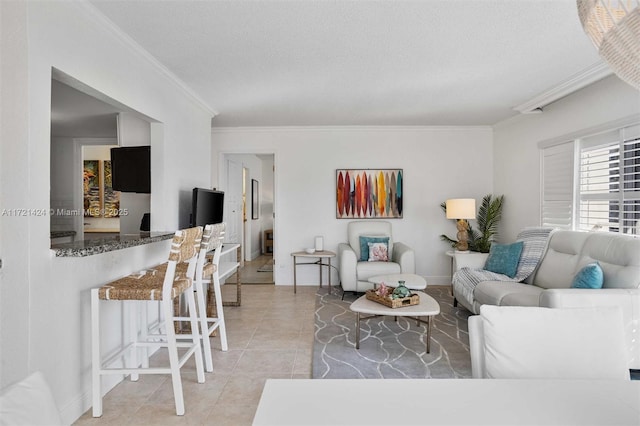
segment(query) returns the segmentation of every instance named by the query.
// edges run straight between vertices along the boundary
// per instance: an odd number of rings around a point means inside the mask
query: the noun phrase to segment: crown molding
[[[324,132],[338,131],[351,132],[369,131],[382,132],[441,132],[464,131],[493,131],[492,126],[488,125],[455,126],[447,125],[417,125],[413,126],[407,125],[329,125],[323,126],[317,125],[303,126],[305,125],[295,126],[289,125],[287,126],[238,126],[240,127],[226,126],[212,127],[211,133],[237,133],[242,132],[253,133],[286,132],[297,132],[301,131]]]
[[[520,105],[513,107],[513,109],[523,114],[541,113],[544,107],[560,99],[585,87],[614,73],[606,63],[601,61],[572,76],[568,79],[554,87],[540,94],[528,101]]]
[[[185,83],[139,44],[99,10],[87,0],[71,1],[68,3],[76,5],[79,9],[87,14],[91,19],[109,32],[113,36],[134,53],[143,58],[156,69],[162,75],[196,104],[214,117],[218,115],[217,111],[213,109]]]

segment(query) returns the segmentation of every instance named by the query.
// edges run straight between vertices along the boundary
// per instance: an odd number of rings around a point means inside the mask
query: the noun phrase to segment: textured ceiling
[[[580,25],[574,0],[473,0],[377,1],[121,1],[90,0],[94,6],[178,77],[219,114],[212,122],[213,126],[334,125],[491,125],[517,114],[511,109],[601,61]]]

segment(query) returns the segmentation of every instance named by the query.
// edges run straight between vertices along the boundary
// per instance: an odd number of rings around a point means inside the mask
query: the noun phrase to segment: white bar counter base
[[[610,380],[540,380],[458,379],[298,379],[269,379],[266,383],[253,422],[253,426],[320,425],[394,425],[608,425],[640,425],[640,381]]]

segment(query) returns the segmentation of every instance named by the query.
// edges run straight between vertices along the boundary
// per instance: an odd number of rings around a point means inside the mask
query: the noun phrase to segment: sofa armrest
[[[566,289],[549,289],[542,292],[539,303],[541,307],[558,308],[569,308],[615,306],[622,308],[623,319],[627,344],[627,348],[629,352],[629,369],[640,369],[640,323],[640,289],[619,289],[615,288],[599,289],[582,289],[568,288]]]
[[[357,260],[356,254],[349,244],[343,243],[338,244],[338,253],[339,275],[341,284],[343,289],[353,289],[357,288]]]
[[[488,253],[471,252],[465,253],[460,253],[454,252],[455,270],[457,271],[464,267],[472,269],[483,269],[485,264],[488,257]]]
[[[405,244],[400,242],[394,242],[393,247],[392,257],[392,261],[400,265],[401,272],[405,274],[415,274],[415,254],[412,248]]]
[[[484,328],[483,330],[484,320],[480,315],[473,315],[468,318],[468,326],[469,342],[472,372],[472,377],[480,379],[486,377],[484,353]]]

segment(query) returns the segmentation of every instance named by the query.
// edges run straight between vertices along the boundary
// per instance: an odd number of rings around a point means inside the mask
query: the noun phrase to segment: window
[[[576,139],[548,147],[542,148],[542,209],[541,213],[543,225],[567,229],[589,230],[598,230],[640,235],[640,124]]]
[[[572,141],[543,149],[541,162],[543,167],[542,174],[543,178],[542,187],[542,225],[563,229],[572,229],[574,214],[574,142]]]

